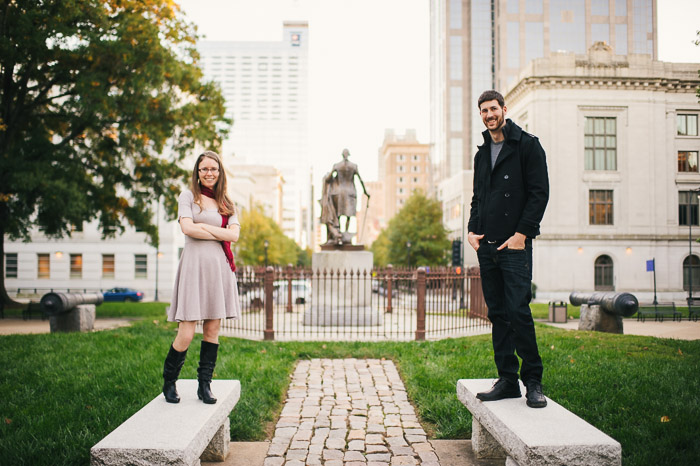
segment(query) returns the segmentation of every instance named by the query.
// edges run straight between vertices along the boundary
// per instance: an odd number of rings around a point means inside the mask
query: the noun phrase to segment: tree
[[[389,258],[389,234],[388,236],[389,229],[385,227],[379,234],[372,244],[370,248],[373,254],[373,262],[375,266],[385,267],[390,263]]]
[[[176,164],[198,145],[217,150],[230,122],[224,116],[224,100],[216,84],[203,82],[197,60],[195,27],[187,22],[177,6],[168,0],[49,0],[43,1],[17,0],[0,3],[0,257],[4,257],[4,237],[28,239],[31,227],[38,226],[50,237],[70,236],[70,227],[97,218],[105,238],[123,232],[125,222],[147,232],[153,244],[157,244],[157,230],[153,222],[153,201],[162,198],[171,217],[176,213],[176,195],[187,173]],[[4,274],[0,274],[0,298],[9,301],[4,284]]]
[[[700,30],[697,30],[696,33],[697,38],[694,42],[696,46],[700,45]],[[696,92],[696,96],[700,99],[700,87],[699,85]],[[698,74],[700,77],[700,71],[699,69]]]
[[[265,265],[265,249],[264,242],[268,240],[267,257],[267,264],[284,266],[288,264],[296,264],[298,260],[298,254],[301,250],[294,241],[287,237],[273,219],[265,215],[262,206],[256,204],[252,209],[242,211],[240,218],[242,228],[240,239],[236,245],[236,262],[240,265]]]
[[[390,220],[387,229],[383,231],[375,242],[380,244],[375,248],[373,243],[373,250],[383,255],[386,250],[386,261],[394,265],[422,266],[439,265],[446,265],[448,261],[448,251],[450,247],[450,242],[447,237],[448,232],[442,224],[442,210],[438,200],[430,199],[420,190],[416,190],[407,201],[403,208]],[[375,263],[380,264],[384,257],[380,256]]]

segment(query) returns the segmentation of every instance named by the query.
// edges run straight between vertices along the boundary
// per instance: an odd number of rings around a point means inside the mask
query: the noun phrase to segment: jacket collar
[[[506,140],[520,140],[522,133],[522,129],[510,119],[506,119],[506,123],[503,128],[504,138]],[[489,131],[485,130],[482,134],[484,139],[484,143],[481,147],[491,142],[491,137]]]

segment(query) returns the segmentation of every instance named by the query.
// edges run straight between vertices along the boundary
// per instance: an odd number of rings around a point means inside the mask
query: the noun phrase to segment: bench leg
[[[227,416],[226,420],[216,433],[200,457],[200,460],[210,462],[223,462],[229,453],[230,433],[230,420]]]
[[[500,445],[484,427],[473,417],[472,426],[472,448],[478,458],[482,459],[487,458],[505,458],[506,456],[505,452]]]

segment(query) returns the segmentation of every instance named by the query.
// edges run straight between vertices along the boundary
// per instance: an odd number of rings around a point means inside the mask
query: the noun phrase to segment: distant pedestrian
[[[487,129],[483,134],[484,142],[475,155],[473,193],[468,230],[468,241],[476,251],[480,266],[483,293],[488,309],[488,317],[492,324],[492,339],[495,361],[499,378],[490,391],[478,393],[477,398],[483,401],[494,401],[506,398],[519,398],[521,394],[518,382],[518,371],[526,389],[527,405],[534,408],[546,407],[547,402],[542,391],[543,364],[538,351],[534,324],[530,308],[532,271],[532,241],[540,232],[540,224],[549,198],[549,185],[545,153],[536,137],[524,131],[509,119],[505,119],[507,109],[502,94],[490,89],[477,99],[481,117]],[[521,368],[517,356],[523,360]]]
[[[219,157],[215,152],[207,151],[198,156],[192,173],[190,190],[183,191],[179,197],[179,221],[182,232],[186,235],[184,248],[179,263],[168,320],[179,322],[178,332],[165,361],[163,393],[167,402],[176,403],[180,402],[175,383],[184,364],[187,351],[194,335],[197,322],[203,320],[203,339],[201,343],[198,377],[198,396],[205,404],[217,403],[210,386],[218,354],[218,335],[222,318],[239,318],[240,307],[235,272],[236,268],[230,245],[239,240],[240,226],[234,204],[227,196],[226,176]]]

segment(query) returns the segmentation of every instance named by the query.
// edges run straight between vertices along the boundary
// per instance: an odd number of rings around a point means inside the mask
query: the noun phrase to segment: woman
[[[217,403],[210,386],[218,352],[218,335],[222,318],[238,318],[240,312],[234,262],[230,243],[238,241],[240,227],[233,203],[226,194],[226,177],[218,155],[208,150],[198,157],[192,173],[190,190],[183,191],[179,198],[179,222],[186,239],[176,277],[172,301],[168,313],[168,321],[179,321],[178,332],[165,360],[163,393],[167,402],[176,403],[180,402],[175,383],[183,366],[188,348],[194,336],[196,323],[203,320],[203,340],[201,344],[198,374],[198,398],[208,404]]]

